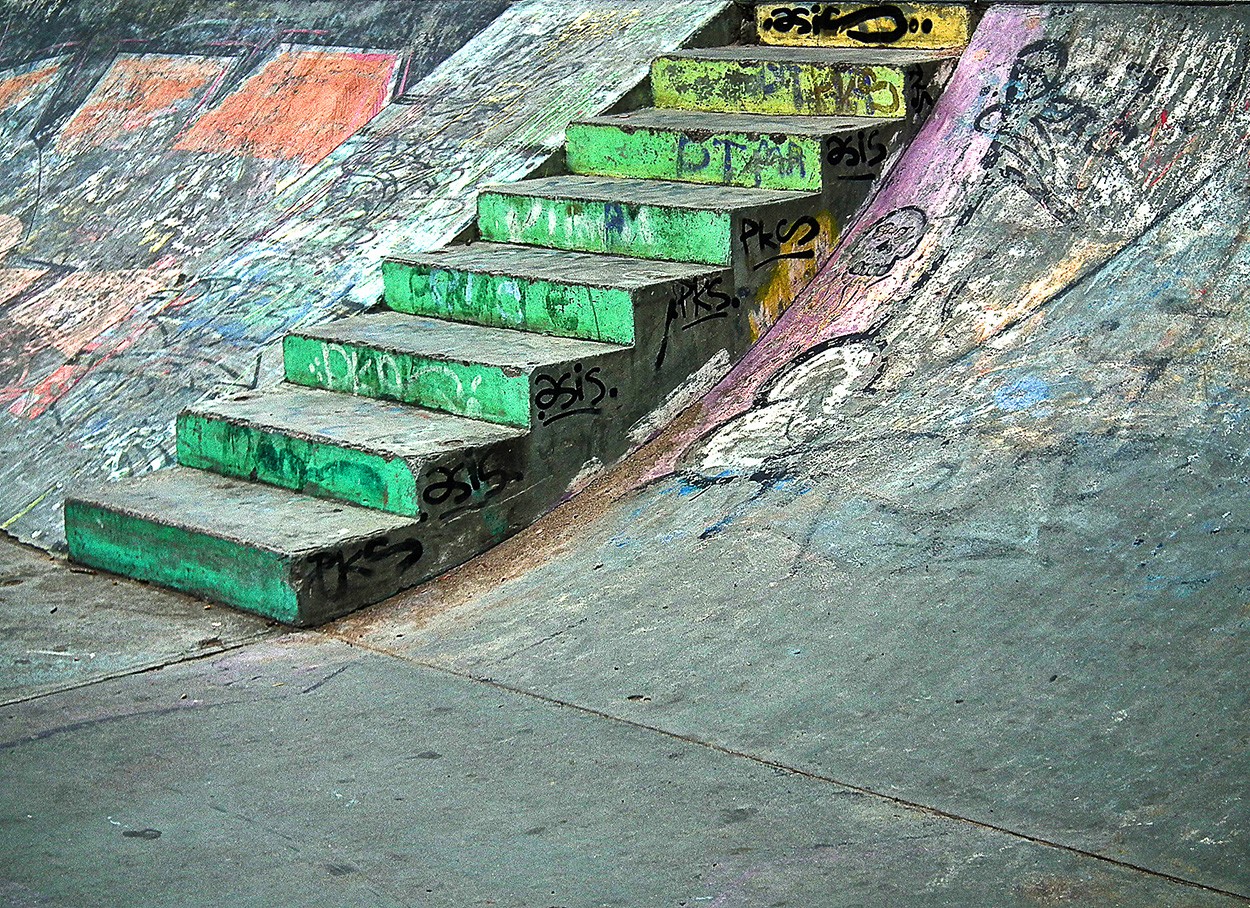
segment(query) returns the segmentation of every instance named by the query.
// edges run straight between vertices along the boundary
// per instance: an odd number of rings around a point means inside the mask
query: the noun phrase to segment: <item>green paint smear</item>
[[[609,253],[660,260],[724,265],[731,264],[731,218],[728,213],[647,205],[633,206],[610,202],[570,200],[482,193],[478,201],[479,228],[484,239],[572,250]]]
[[[571,171],[580,174],[655,179],[782,190],[815,191],[821,190],[821,141],[815,137],[785,136],[779,144],[769,136],[751,136],[739,133],[718,133],[698,140],[676,131],[573,124],[566,131],[566,160]]]
[[[439,268],[388,261],[382,264],[387,305],[397,311],[483,325],[630,345],[634,339],[634,304],[628,291]]]
[[[291,567],[283,556],[240,543],[120,513],[83,502],[68,501],[65,510],[66,536],[72,560],[78,563],[162,585],[288,623],[298,619],[298,595],[291,585]]]
[[[655,107],[728,112],[745,112],[787,115],[836,115],[898,117],[905,114],[904,75],[898,67],[882,65],[828,65],[797,63],[757,63],[723,60],[698,60],[661,57],[652,63],[652,79]]]
[[[419,516],[415,476],[402,458],[391,459],[345,447],[321,443],[186,412],[178,418],[177,457],[182,465],[286,488],[323,498],[343,500],[369,508],[407,516]]]
[[[412,404],[497,423],[525,428],[530,425],[529,379],[525,374],[506,375],[503,368],[438,360],[365,346],[342,344],[296,335],[284,337],[284,363],[287,380],[297,384]]]

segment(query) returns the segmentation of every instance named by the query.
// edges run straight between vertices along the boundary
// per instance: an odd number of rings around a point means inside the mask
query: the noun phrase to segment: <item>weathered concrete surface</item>
[[[355,639],[813,771],[838,779],[1250,897],[1248,648],[1250,523],[1247,519],[1248,314],[1247,90],[1242,74],[1250,40],[1240,9],[1071,7],[991,10],[927,127],[810,290],[715,392],[611,481],[438,589],[425,590],[342,626]]]
[[[1011,908],[1053,903],[1191,908],[1223,908],[1237,901],[951,819],[940,818],[670,736],[356,649],[314,635],[255,645],[233,653],[6,708],[0,716],[0,755],[7,783],[0,790],[5,845],[0,890],[11,904],[82,908],[106,905],[235,905],[605,906],[905,905]]]
[[[275,633],[270,623],[259,617],[215,607],[168,590],[127,581],[79,567],[8,541],[0,543],[0,702],[37,695],[189,657],[203,656]]]

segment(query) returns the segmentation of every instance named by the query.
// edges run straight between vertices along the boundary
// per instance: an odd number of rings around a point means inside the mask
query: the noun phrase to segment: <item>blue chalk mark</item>
[[[1050,386],[1043,380],[1035,376],[1023,376],[995,392],[994,399],[997,406],[1006,412],[1017,412],[1029,409],[1048,400],[1050,396]]]

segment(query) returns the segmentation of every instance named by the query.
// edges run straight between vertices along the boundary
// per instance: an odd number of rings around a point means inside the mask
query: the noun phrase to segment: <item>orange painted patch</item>
[[[163,117],[176,116],[187,110],[212,83],[223,74],[230,62],[219,58],[164,55],[120,56],[112,65],[80,109],[61,131],[60,142],[82,142],[92,145],[104,145],[129,133],[148,128]]]
[[[189,129],[174,146],[180,150],[211,152],[231,151],[263,159],[298,159],[309,166],[324,157],[381,110],[397,59],[396,55],[301,49],[285,51]]]
[[[34,70],[27,73],[0,78],[0,111],[19,105],[31,96],[35,91],[53,78],[59,69],[58,63]]]

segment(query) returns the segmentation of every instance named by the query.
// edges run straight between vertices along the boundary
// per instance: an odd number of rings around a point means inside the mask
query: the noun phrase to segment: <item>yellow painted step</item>
[[[944,4],[914,4],[816,3],[812,4],[769,3],[756,6],[756,21],[760,43],[787,46],[854,47],[874,46],[919,49],[942,49],[963,47],[968,43],[971,27],[968,7]]]

